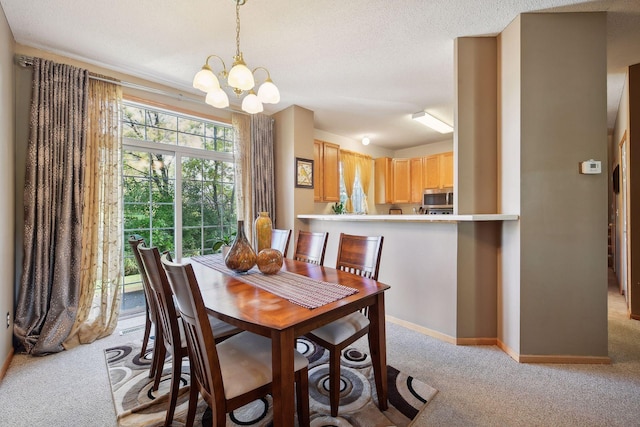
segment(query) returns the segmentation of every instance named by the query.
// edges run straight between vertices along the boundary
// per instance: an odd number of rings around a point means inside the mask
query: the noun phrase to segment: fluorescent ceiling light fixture
[[[411,118],[443,134],[454,132],[453,131],[453,127],[442,121],[425,112],[426,111],[422,111],[413,114]]]

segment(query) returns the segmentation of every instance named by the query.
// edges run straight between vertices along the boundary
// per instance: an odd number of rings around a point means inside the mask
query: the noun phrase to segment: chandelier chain
[[[238,0],[236,2],[236,56],[240,56],[240,22],[239,11],[241,3],[241,2],[242,1]]]

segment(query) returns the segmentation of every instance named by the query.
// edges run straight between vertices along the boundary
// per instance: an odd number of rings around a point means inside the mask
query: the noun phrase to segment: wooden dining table
[[[272,389],[274,426],[294,426],[295,409],[294,353],[296,338],[312,330],[368,306],[370,323],[369,342],[379,408],[384,411],[388,408],[384,292],[389,286],[377,281],[328,267],[319,266],[285,258],[282,270],[324,282],[335,283],[355,289],[358,292],[314,309],[306,308],[245,282],[235,273],[222,272],[195,260],[191,262],[200,287],[206,309],[213,316],[245,330],[271,338],[273,355],[272,359],[273,375]]]

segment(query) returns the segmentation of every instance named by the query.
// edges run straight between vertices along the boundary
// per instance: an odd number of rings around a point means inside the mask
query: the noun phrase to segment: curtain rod
[[[167,96],[182,101],[188,101],[203,105],[209,105],[201,100],[192,98],[179,93],[174,93],[130,82],[119,80],[114,80],[100,76],[92,72],[89,72],[89,78],[100,81],[116,84],[125,87],[162,95]],[[25,68],[32,66],[34,62],[34,57],[16,54],[14,58],[17,64],[22,67]],[[236,113],[246,114],[245,112],[231,108],[226,108],[226,110]]]

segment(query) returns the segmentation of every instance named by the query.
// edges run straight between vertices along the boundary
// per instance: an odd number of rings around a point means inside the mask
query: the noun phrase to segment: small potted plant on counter
[[[344,210],[344,206],[342,202],[336,202],[333,206],[332,204],[332,209],[335,214],[344,214],[345,212]]]

